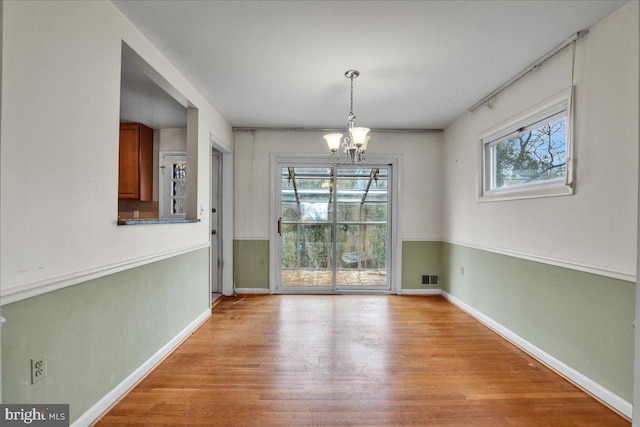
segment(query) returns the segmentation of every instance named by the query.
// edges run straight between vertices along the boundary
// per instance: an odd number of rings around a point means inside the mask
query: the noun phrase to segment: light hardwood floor
[[[379,426],[630,426],[630,423],[464,313],[439,296],[265,296],[223,299],[213,310],[213,315],[184,343],[103,417],[98,426],[343,426],[356,425]]]

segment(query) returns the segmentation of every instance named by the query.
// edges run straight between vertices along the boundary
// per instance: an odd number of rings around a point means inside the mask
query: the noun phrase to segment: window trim
[[[575,186],[574,177],[574,163],[573,154],[574,150],[573,133],[573,88],[571,87],[535,106],[500,124],[491,128],[479,135],[480,159],[478,182],[478,202],[485,202],[573,195]],[[493,172],[495,168],[493,157],[490,153],[492,147],[507,139],[526,132],[522,127],[530,127],[539,123],[544,124],[564,116],[566,110],[566,173],[564,178],[515,185],[498,189],[491,188],[491,184],[495,179]]]

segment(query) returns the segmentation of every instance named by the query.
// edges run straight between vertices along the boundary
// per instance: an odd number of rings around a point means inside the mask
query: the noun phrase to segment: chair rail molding
[[[98,278],[137,267],[177,256],[198,250],[211,247],[209,241],[146,256],[106,265],[55,277],[45,279],[6,289],[0,290],[0,297],[2,300],[2,305],[13,303],[25,299],[33,297]]]

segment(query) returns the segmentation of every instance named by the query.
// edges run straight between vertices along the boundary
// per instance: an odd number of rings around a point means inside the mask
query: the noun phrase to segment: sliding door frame
[[[329,157],[321,155],[296,155],[272,153],[270,157],[270,202],[269,217],[270,221],[269,234],[269,290],[271,294],[284,293],[309,293],[313,294],[328,293],[344,294],[349,293],[383,293],[381,292],[372,290],[368,292],[362,289],[351,291],[340,289],[335,291],[324,289],[302,289],[298,287],[289,290],[281,285],[281,278],[279,274],[281,270],[281,238],[278,234],[278,220],[281,214],[279,210],[280,204],[281,180],[281,170],[282,166],[301,165],[312,167],[329,167]],[[367,154],[367,163],[363,167],[371,167],[377,165],[390,165],[390,171],[389,178],[392,186],[390,190],[391,196],[389,200],[391,220],[389,226],[391,262],[387,266],[387,273],[390,283],[390,290],[384,293],[401,294],[402,272],[402,223],[400,219],[402,202],[402,155],[396,154],[385,154],[375,155]]]

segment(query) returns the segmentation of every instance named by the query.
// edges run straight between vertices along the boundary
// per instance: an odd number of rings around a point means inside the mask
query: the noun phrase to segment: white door
[[[211,293],[221,293],[222,273],[221,265],[222,243],[222,235],[221,231],[222,215],[220,204],[222,193],[222,154],[214,148],[212,153],[211,174],[212,179],[211,188],[210,224],[211,236]]]
[[[185,218],[186,214],[186,194],[187,174],[186,153],[164,152],[160,152],[159,204],[160,218]]]

